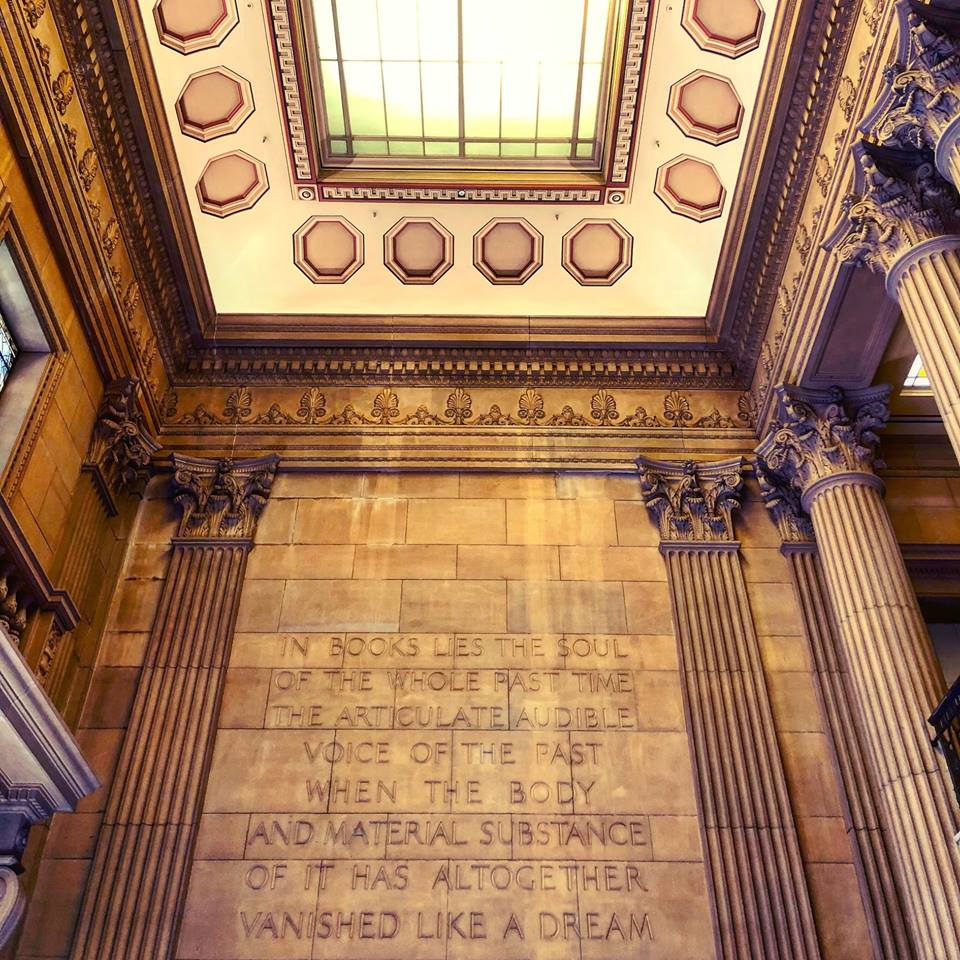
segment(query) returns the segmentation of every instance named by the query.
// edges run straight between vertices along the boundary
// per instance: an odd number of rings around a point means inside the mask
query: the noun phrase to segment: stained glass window
[[[12,370],[18,351],[16,342],[2,314],[0,314],[0,390],[4,386]]]
[[[904,384],[904,388],[908,390],[930,390],[930,382],[922,361],[919,355],[912,365]]]
[[[313,0],[313,18],[318,52],[322,149],[325,164],[345,163],[355,159],[414,158],[470,166],[492,160],[513,165],[598,167],[600,163],[603,120],[608,102],[616,0]]]

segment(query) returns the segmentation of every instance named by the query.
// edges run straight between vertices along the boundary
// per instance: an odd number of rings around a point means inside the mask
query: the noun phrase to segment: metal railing
[[[934,746],[944,755],[954,787],[958,802],[960,805],[960,677],[958,677],[941,703],[930,717],[929,722],[936,732],[932,740]]]

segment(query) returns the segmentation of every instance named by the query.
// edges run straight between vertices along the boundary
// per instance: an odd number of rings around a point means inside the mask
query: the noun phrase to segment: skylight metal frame
[[[569,139],[543,137],[507,138],[502,136],[502,105],[501,110],[501,136],[497,138],[467,137],[464,128],[463,29],[462,0],[458,0],[459,134],[456,140],[458,156],[383,156],[350,154],[350,140],[385,140],[381,137],[351,135],[342,50],[338,47],[337,59],[348,146],[346,156],[333,154],[329,148],[330,141],[344,139],[343,135],[333,135],[328,129],[321,71],[314,4],[331,2],[333,6],[350,0],[300,0],[300,41],[306,54],[307,75],[300,78],[309,84],[310,94],[303,106],[311,111],[310,125],[321,168],[333,171],[349,169],[389,172],[395,171],[451,170],[504,173],[551,173],[557,175],[602,176],[607,163],[623,63],[623,49],[631,0],[607,0],[609,6],[601,75],[601,90],[594,137],[588,142],[573,135],[571,152],[575,154],[579,143],[591,142],[594,150],[589,158],[565,157],[467,156],[467,143],[566,143]],[[572,133],[578,132],[582,98],[586,21],[581,26],[581,45]],[[453,138],[424,137],[398,137],[393,139],[428,143],[453,142]]]

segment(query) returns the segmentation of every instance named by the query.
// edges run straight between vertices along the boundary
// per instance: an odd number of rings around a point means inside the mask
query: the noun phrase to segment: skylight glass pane
[[[618,4],[612,0],[314,0],[319,61],[324,158],[345,161],[352,156],[473,158],[498,157],[512,163],[552,157],[551,167],[598,162],[611,70],[612,15]]]
[[[921,390],[930,389],[930,382],[921,358],[918,355],[912,366],[904,384],[904,389],[910,389]]]

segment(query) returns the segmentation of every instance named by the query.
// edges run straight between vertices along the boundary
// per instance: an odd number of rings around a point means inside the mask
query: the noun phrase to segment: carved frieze
[[[689,460],[684,463],[668,463],[641,457],[636,460],[640,471],[644,503],[658,522],[662,541],[711,543],[735,541],[733,514],[741,505],[744,461],[741,457],[717,463],[699,464]]]
[[[229,459],[207,460],[185,457],[174,454],[174,499],[183,511],[179,532],[181,538],[192,539],[223,538],[237,540],[252,540],[259,518],[267,502],[279,460],[276,456],[237,461]]]
[[[108,385],[99,411],[86,461],[85,468],[94,472],[106,499],[125,494],[140,495],[149,477],[151,457],[160,449],[157,441],[147,432],[144,419],[137,406],[138,380],[128,378],[116,381]]]
[[[783,385],[777,388],[778,400],[777,415],[766,438],[758,448],[758,475],[769,494],[768,505],[795,506],[794,496],[802,496],[817,482],[832,476],[853,473],[873,474],[874,468],[883,466],[879,456],[879,431],[889,418],[888,400],[890,389],[885,386],[849,392],[836,388],[827,391],[802,389]]]

